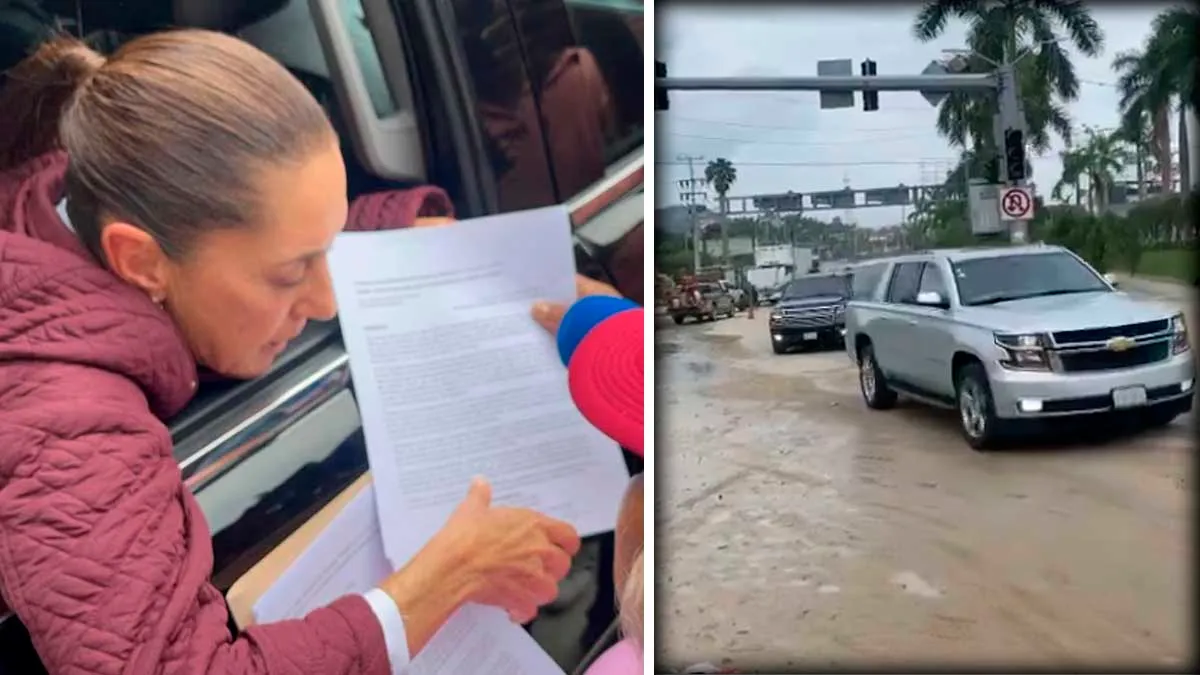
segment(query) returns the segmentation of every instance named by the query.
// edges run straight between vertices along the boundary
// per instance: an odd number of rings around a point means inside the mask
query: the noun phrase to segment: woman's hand
[[[537,616],[537,608],[552,601],[557,595],[558,583],[569,571],[571,559],[579,550],[580,538],[572,526],[529,509],[491,506],[491,486],[481,479],[475,479],[466,497],[439,532],[406,566],[387,579],[380,587],[396,601],[404,618],[410,652],[415,655],[458,607],[469,601],[504,608],[516,622],[525,623]]]
[[[552,335],[556,334],[560,323],[567,310],[567,306],[561,303],[543,301],[535,304],[532,313],[535,320],[548,332]],[[620,293],[611,285],[580,275],[576,275],[577,298],[598,295],[621,297]]]

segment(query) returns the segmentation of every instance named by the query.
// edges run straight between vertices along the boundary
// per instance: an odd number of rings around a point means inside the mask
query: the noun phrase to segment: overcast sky
[[[730,195],[838,190],[848,181],[854,189],[940,182],[957,155],[935,131],[936,111],[918,93],[881,92],[878,111],[863,112],[859,95],[854,108],[820,111],[816,92],[671,92],[669,112],[656,114],[658,204],[679,203],[676,180],[687,177],[688,167],[676,159],[679,154],[704,155],[695,170],[701,175],[706,161],[723,156],[735,164],[739,177]],[[966,25],[953,21],[940,39],[923,45],[912,38],[911,25],[920,5],[902,3],[873,5],[864,3],[743,6],[671,2],[661,4],[656,14],[656,57],[667,62],[670,76],[815,75],[817,60],[851,58],[857,66],[865,57],[876,61],[878,75],[918,73],[944,49],[964,46]],[[1076,126],[1113,127],[1118,121],[1111,58],[1119,52],[1141,46],[1153,18],[1167,4],[1099,4],[1092,12],[1105,34],[1105,52],[1092,60],[1072,52],[1082,92],[1068,110]],[[1034,181],[1046,196],[1060,175],[1059,140],[1053,150],[1033,161]],[[899,207],[858,208],[849,214],[859,225],[874,227],[898,223],[904,215]],[[847,217],[841,210],[809,215]]]

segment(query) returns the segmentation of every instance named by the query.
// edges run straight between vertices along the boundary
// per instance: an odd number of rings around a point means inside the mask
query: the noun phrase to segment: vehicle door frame
[[[890,270],[883,291],[881,312],[884,334],[891,337],[885,339],[877,333],[873,339],[877,363],[887,376],[898,381],[902,385],[912,381],[913,375],[909,357],[915,347],[913,343],[915,320],[910,313],[911,303],[893,300],[891,296],[893,287],[900,274],[909,265],[917,267],[917,284],[926,259],[907,259],[894,262]]]
[[[953,308],[949,284],[948,266],[942,260],[935,258],[923,262],[918,278],[917,291],[919,295],[927,269],[933,269],[941,276],[942,284],[941,294],[948,304],[946,308],[912,304],[906,307],[911,348],[907,362],[912,365],[911,384],[922,389],[924,393],[945,397],[953,394],[953,386],[950,380],[951,363],[953,356],[953,340],[950,325],[953,315]]]

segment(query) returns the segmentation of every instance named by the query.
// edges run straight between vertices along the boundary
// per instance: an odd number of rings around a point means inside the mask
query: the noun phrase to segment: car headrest
[[[192,28],[201,28],[225,32],[236,32],[247,26],[262,20],[281,10],[291,1],[303,2],[305,0],[172,0],[174,21],[177,25]]]

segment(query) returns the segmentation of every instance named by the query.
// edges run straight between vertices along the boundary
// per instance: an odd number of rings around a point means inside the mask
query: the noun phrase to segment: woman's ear
[[[165,297],[169,276],[168,258],[155,239],[146,231],[127,223],[116,222],[104,225],[100,237],[100,246],[109,267],[121,279],[145,291],[156,303]]]
[[[619,597],[622,593],[631,567],[638,553],[643,549],[644,543],[643,523],[644,519],[644,494],[643,473],[633,478],[628,486],[619,511],[615,535],[614,583]]]

